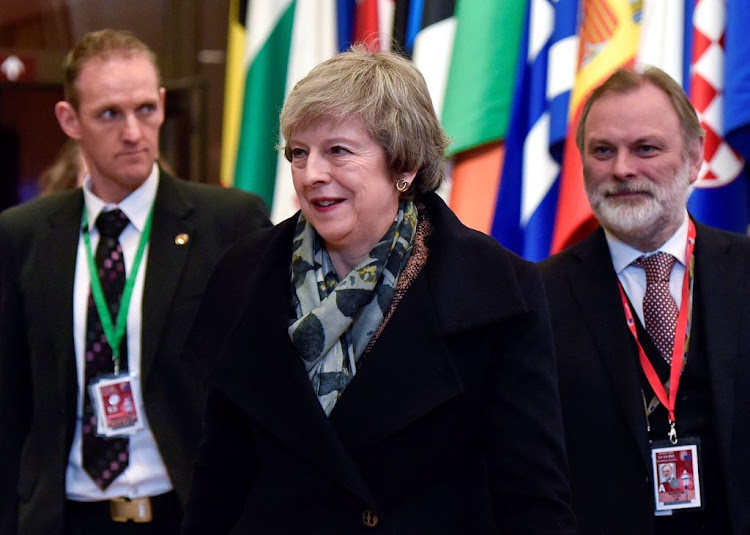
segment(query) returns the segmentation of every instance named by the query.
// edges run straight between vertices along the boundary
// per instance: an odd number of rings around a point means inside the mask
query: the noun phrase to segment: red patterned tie
[[[671,254],[660,252],[647,257],[642,256],[631,264],[635,266],[643,268],[646,274],[647,285],[643,301],[643,311],[646,330],[657,348],[666,361],[671,363],[678,315],[679,310],[670,292],[670,275],[676,259]]]
[[[87,322],[85,362],[85,386],[82,427],[83,443],[83,467],[98,487],[104,490],[127,468],[129,459],[129,438],[108,438],[96,436],[97,421],[87,387],[92,379],[101,374],[110,374],[114,371],[111,348],[104,334],[93,296],[89,292]],[[96,226],[100,234],[95,256],[101,285],[108,304],[113,323],[117,316],[126,277],[122,249],[118,240],[120,234],[129,222],[128,217],[118,209],[107,212],[101,212],[96,221]],[[120,363],[121,371],[127,372],[127,337],[123,337],[120,352]]]

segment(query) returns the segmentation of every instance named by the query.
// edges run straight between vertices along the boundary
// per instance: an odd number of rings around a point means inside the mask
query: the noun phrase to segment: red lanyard
[[[688,228],[688,237],[686,247],[686,256],[687,264],[683,278],[681,303],[678,315],[671,365],[668,391],[659,379],[657,374],[638,339],[635,321],[625,293],[622,284],[618,282],[620,293],[628,327],[636,342],[638,348],[640,363],[649,383],[660,402],[667,409],[670,427],[668,437],[672,444],[677,444],[677,437],[675,421],[675,409],[678,389],[683,366],[684,353],[688,323],[691,306],[691,296],[693,273],[693,255],[696,233],[694,223],[689,219]]]

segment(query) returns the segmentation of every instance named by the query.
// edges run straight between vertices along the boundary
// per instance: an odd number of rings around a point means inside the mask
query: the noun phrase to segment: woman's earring
[[[399,192],[403,193],[404,192],[409,188],[409,184],[407,180],[403,178],[400,178],[396,183],[396,188]]]

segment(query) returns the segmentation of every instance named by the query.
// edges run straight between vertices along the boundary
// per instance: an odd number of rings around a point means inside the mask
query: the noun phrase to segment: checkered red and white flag
[[[691,99],[706,132],[704,162],[696,187],[711,188],[723,186],[735,179],[742,171],[744,162],[740,155],[736,153],[724,139],[724,123],[723,118],[726,12],[726,0],[697,0],[693,14],[693,45],[691,66],[690,91]]]

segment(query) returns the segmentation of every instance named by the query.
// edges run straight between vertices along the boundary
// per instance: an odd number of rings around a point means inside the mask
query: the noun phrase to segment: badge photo
[[[135,377],[129,374],[121,374],[123,375],[103,377],[91,383],[91,398],[94,404],[97,417],[97,434],[104,437],[129,436],[134,434],[143,427],[141,415],[141,408],[138,404],[134,389],[137,384]]]
[[[652,459],[655,507],[656,512],[683,509],[693,509],[702,507],[701,485],[699,466],[698,448],[697,444],[673,445],[652,448]]]

